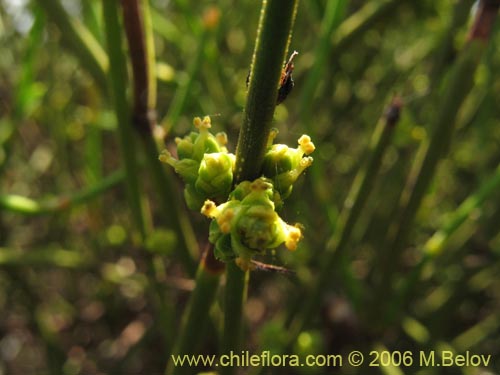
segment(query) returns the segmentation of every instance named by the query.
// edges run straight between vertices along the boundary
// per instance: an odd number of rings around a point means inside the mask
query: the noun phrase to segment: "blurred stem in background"
[[[321,81],[323,72],[326,68],[327,60],[330,50],[332,34],[338,26],[344,17],[349,0],[339,0],[337,1],[330,1],[326,3],[325,14],[321,24],[319,39],[314,54],[314,62],[307,74],[307,78],[301,90],[300,110],[301,122],[303,126],[307,125],[310,120],[311,113],[311,108],[318,85]]]
[[[122,169],[113,173],[85,189],[83,189],[79,192],[69,194],[66,196],[60,196],[53,198],[44,199],[39,201],[22,196],[13,194],[7,195],[0,194],[0,207],[6,210],[26,215],[40,215],[62,211],[70,209],[80,204],[84,204],[96,198],[106,191],[125,180],[125,173]]]
[[[126,59],[125,55],[122,49],[122,39],[121,30],[118,13],[118,1],[114,0],[105,0],[103,3],[103,13],[108,52],[110,63],[109,76],[111,88],[111,93],[114,104],[115,113],[117,118],[121,149],[123,162],[125,167],[128,202],[131,210],[133,220],[137,230],[140,234],[141,238],[141,242],[145,242],[146,232],[144,214],[141,202],[141,195],[139,191],[136,144],[131,121],[131,112],[129,108],[126,93],[127,74]]]
[[[355,226],[363,212],[364,207],[374,187],[377,175],[381,167],[383,158],[387,149],[391,142],[392,136],[400,116],[400,111],[403,103],[399,97],[394,97],[375,129],[369,147],[366,163],[361,167],[356,175],[345,200],[343,207],[337,220],[334,232],[328,242],[321,263],[321,267],[319,275],[308,288],[300,303],[302,307],[291,324],[290,330],[289,343],[293,344],[297,337],[320,306],[321,295],[332,283],[332,274],[337,272],[350,279],[346,281],[345,286],[351,289],[349,294],[354,305],[360,309],[361,288],[350,274],[347,250],[347,246]]]
[[[215,298],[221,276],[224,270],[224,264],[217,260],[214,256],[212,244],[208,244],[199,265],[195,280],[195,288],[191,294],[188,304],[183,314],[181,326],[172,355],[183,355],[187,353],[196,353],[201,343],[207,328],[207,323],[210,319],[210,310]],[[188,366],[174,366],[173,361],[169,361],[165,374],[190,374],[193,370]]]
[[[178,249],[178,255],[189,274],[194,275],[196,268],[194,258],[199,256],[198,246],[191,226],[185,211],[181,209],[179,202],[175,197],[171,175],[157,160],[159,152],[157,144],[153,136],[155,121],[156,90],[154,52],[148,4],[142,4],[145,11],[144,24],[145,28],[143,32],[131,35],[134,40],[133,47],[139,49],[131,54],[138,57],[134,59],[133,69],[136,94],[134,96],[134,112],[127,110],[121,116],[130,124],[130,116],[134,116],[132,123],[141,123],[133,126],[138,132],[144,151],[146,159],[161,205],[161,212],[167,223],[180,237]],[[69,15],[58,0],[50,0],[37,2],[61,31],[63,38],[67,40],[66,47],[79,58],[82,68],[88,71],[92,76],[97,84],[104,92],[107,90],[106,77],[109,65],[108,58],[99,43],[80,21]],[[126,101],[125,92],[121,92],[124,96],[122,101]],[[144,73],[142,73],[141,64],[143,63]],[[146,55],[141,57],[141,51]],[[136,138],[131,133],[129,137]],[[142,27],[142,23],[135,25]]]
[[[449,148],[454,131],[457,114],[462,104],[473,87],[475,71],[488,44],[489,39],[500,5],[499,1],[481,1],[466,44],[452,68],[450,75],[446,80],[439,104],[438,111],[430,126],[432,134],[429,140],[424,140],[419,150],[400,200],[400,215],[389,234],[389,246],[380,250],[380,267],[375,296],[376,300],[383,301],[385,296],[393,291],[394,274],[400,265],[401,253],[406,245],[413,226],[414,220],[436,172],[439,161],[445,156]],[[380,317],[382,325],[389,323],[394,319],[394,313],[388,315],[386,311],[382,311]],[[387,303],[383,308],[387,309]]]
[[[261,170],[271,128],[274,111],[276,106],[278,85],[289,44],[298,4],[298,0],[269,0],[263,1],[249,78],[248,94],[244,112],[243,124],[240,130],[236,153],[235,184],[248,180],[252,181],[261,175]],[[226,265],[226,283],[224,305],[224,324],[223,341],[221,353],[226,355],[231,351],[238,352],[241,343],[243,308],[246,299],[249,271],[243,271],[232,261]],[[221,374],[230,374],[235,373],[235,368],[225,367]]]
[[[78,57],[83,66],[91,75],[94,79],[96,83],[103,91],[107,90],[107,72],[109,65],[108,58],[99,43],[80,21],[69,15],[64,8],[59,0],[38,0],[37,4],[44,9],[47,16],[59,27],[63,39],[68,49]]]
[[[190,296],[188,304],[184,312],[172,355],[180,355],[196,351],[203,339],[210,319],[210,311],[215,299],[221,277],[225,268],[224,264],[215,258],[213,244],[208,244],[204,251],[195,276],[195,287]],[[213,7],[206,10],[203,19],[203,28],[200,35],[195,59],[188,68],[190,75],[186,84],[177,90],[168,113],[164,121],[164,128],[167,132],[172,125],[176,123],[183,108],[191,86],[196,76],[196,72],[200,69],[206,43],[218,24],[219,14],[218,9]],[[174,366],[173,361],[168,361],[166,374],[188,374],[193,370],[187,366]]]

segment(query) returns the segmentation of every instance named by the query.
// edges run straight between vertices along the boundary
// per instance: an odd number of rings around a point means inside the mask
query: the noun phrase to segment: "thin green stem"
[[[185,214],[175,199],[171,176],[166,171],[158,160],[159,149],[153,137],[153,130],[156,125],[156,95],[155,54],[152,39],[152,32],[148,1],[144,0],[124,0],[123,5],[124,24],[130,53],[134,83],[134,103],[132,115],[132,125],[142,144],[146,158],[148,168],[161,201],[162,211],[168,224],[180,237],[180,245],[178,253],[183,264],[189,274],[193,276],[197,268],[194,260],[197,256],[197,245],[193,231]]]
[[[135,147],[134,136],[130,118],[130,112],[126,96],[126,58],[122,48],[122,33],[119,20],[118,11],[118,0],[103,0],[103,11],[108,52],[110,63],[109,74],[114,107],[117,119],[123,159],[125,165],[127,189],[129,203],[135,225],[143,240],[146,234],[145,223],[143,216],[141,201],[139,190],[137,165],[134,151]]]
[[[107,87],[107,73],[109,62],[106,54],[99,43],[80,21],[69,15],[61,4],[59,0],[38,0],[37,4],[44,9],[47,15],[57,26],[60,29],[62,37],[66,45],[81,61],[81,66],[89,72],[99,87],[105,91]]]
[[[249,89],[244,114],[243,122],[239,135],[236,154],[235,183],[247,180],[252,180],[260,176],[263,161],[271,128],[272,120],[277,101],[278,87],[282,69],[291,36],[291,32],[297,10],[298,0],[264,0],[262,7],[256,41],[249,78]],[[222,353],[239,350],[242,330],[242,314],[248,285],[249,271],[242,271],[233,261],[227,264],[226,272],[225,309]],[[234,374],[234,368],[225,367],[222,374]]]
[[[177,123],[191,92],[193,85],[197,78],[198,73],[202,65],[204,54],[205,56],[205,48],[208,40],[209,32],[205,27],[198,39],[197,49],[194,57],[187,69],[188,72],[186,81],[181,82],[170,104],[169,109],[165,117],[161,122],[161,124],[167,134]]]
[[[229,262],[226,267],[226,280],[224,304],[224,321],[223,344],[221,354],[227,354],[231,351],[239,351],[241,339],[243,329],[242,322],[243,307],[246,299],[249,277],[249,272],[244,272],[237,266],[235,262]],[[221,372],[224,374],[232,373],[234,371],[230,370]]]
[[[301,122],[305,123],[309,121],[311,110],[311,105],[314,99],[314,95],[318,85],[321,81],[322,74],[326,68],[327,60],[332,45],[330,41],[333,33],[344,17],[348,0],[339,0],[337,1],[329,1],[326,6],[325,13],[321,26],[319,38],[314,54],[314,64],[308,72],[306,81],[301,89],[301,97],[300,101],[301,107]]]
[[[179,247],[177,252],[176,252],[186,271],[190,276],[194,276],[196,272],[196,264],[195,259],[199,258],[199,248],[195,234],[187,213],[183,209],[181,199],[174,199],[178,194],[175,190],[173,184],[173,177],[170,170],[165,168],[158,160],[159,150],[153,138],[145,135],[140,138],[142,142],[148,170],[158,193],[160,207],[167,224],[179,237]]]
[[[215,298],[221,275],[224,269],[223,263],[221,263],[214,258],[213,251],[213,245],[210,244],[205,251],[204,256],[199,265],[195,280],[195,288],[192,293],[187,307],[183,315],[181,329],[179,333],[179,338],[173,351],[172,355],[196,354],[207,327],[209,312]],[[166,374],[189,374],[193,371],[189,366],[184,366],[174,367],[173,361],[169,361]]]
[[[398,293],[398,298],[394,304],[392,311],[403,305],[407,298],[412,295],[419,280],[425,265],[443,253],[450,239],[461,227],[484,203],[493,194],[497,192],[500,186],[500,165],[491,177],[481,184],[478,190],[465,199],[460,205],[447,219],[444,223],[441,229],[435,232],[431,238],[422,247],[423,255],[417,265],[413,267],[412,271],[405,280]]]
[[[433,132],[430,141],[422,144],[400,200],[401,214],[394,230],[390,232],[391,240],[390,245],[381,255],[381,277],[378,282],[376,296],[381,297],[387,293],[387,288],[391,289],[393,277],[399,263],[400,254],[410,234],[416,214],[436,172],[439,161],[445,156],[450,144],[456,121],[456,117],[461,105],[473,87],[475,72],[486,46],[500,4],[488,3],[483,1],[471,29],[468,42],[455,63],[449,76],[444,89],[439,109],[431,128]],[[385,323],[393,317],[386,314],[384,319]]]
[[[86,203],[94,199],[107,190],[117,185],[125,179],[125,171],[119,170],[102,179],[101,181],[79,192],[67,196],[63,196],[55,198],[45,199],[40,201],[18,195],[0,195],[0,207],[8,211],[26,215],[40,215],[52,213],[70,209],[78,205]]]
[[[269,0],[263,2],[257,37],[251,67],[248,92],[243,121],[237,145],[235,183],[247,180],[252,180],[260,176],[262,164],[271,128],[272,120],[276,104],[278,85],[290,38],[290,32],[295,16],[298,0],[279,1],[275,0]]]
[[[57,249],[38,249],[27,251],[22,251],[6,248],[0,248],[0,266],[5,267],[42,267],[53,267],[73,269],[81,269],[90,265],[91,260],[80,253],[82,252]]]
[[[347,245],[356,224],[361,216],[366,203],[372,191],[386,151],[391,142],[395,127],[398,121],[402,102],[396,96],[375,129],[369,147],[369,156],[367,162],[358,172],[344,202],[343,208],[336,222],[335,230],[327,245],[325,254],[321,262],[322,266],[319,275],[308,292],[301,313],[292,325],[290,342],[294,342],[296,338],[319,305],[321,293],[331,282],[332,269],[347,272],[348,263],[345,261]],[[350,292],[355,305],[359,305],[359,290],[362,288],[350,286],[354,289]]]

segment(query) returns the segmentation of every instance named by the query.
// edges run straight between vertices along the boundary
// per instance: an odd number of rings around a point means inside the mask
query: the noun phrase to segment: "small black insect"
[[[294,86],[294,82],[292,77],[292,73],[294,68],[293,59],[299,53],[295,50],[290,57],[288,61],[284,66],[282,70],[279,85],[276,104],[278,105],[284,101],[292,90]],[[246,86],[249,87],[250,76],[250,72],[249,70],[246,80]]]
[[[298,55],[298,51],[294,51],[291,55],[288,61],[285,65],[283,69],[281,74],[280,83],[277,96],[277,100],[276,104],[278,105],[284,101],[290,93],[294,86],[294,82],[292,77],[292,73],[294,68],[293,60],[296,55]]]

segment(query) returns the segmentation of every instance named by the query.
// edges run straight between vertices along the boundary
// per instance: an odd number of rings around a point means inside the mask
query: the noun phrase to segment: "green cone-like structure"
[[[252,181],[243,181],[231,191],[236,157],[226,149],[227,137],[224,132],[214,135],[210,132],[211,120],[207,115],[203,120],[197,117],[193,120],[198,132],[192,132],[182,139],[176,138],[178,160],[165,150],[160,156],[160,160],[172,166],[184,181],[186,185],[184,193],[188,207],[194,210],[200,210],[206,216],[213,219],[210,228],[209,239],[215,246],[215,257],[226,262],[235,260],[242,269],[249,269],[253,256],[275,248],[284,243],[287,249],[294,250],[303,235],[299,225],[289,225],[282,220],[275,210],[282,208],[283,202],[290,194],[294,183],[303,171],[312,164],[313,159],[309,155],[316,149],[309,136],[304,135],[299,138],[297,148],[291,148],[282,144],[273,144],[277,131],[272,131],[268,143],[268,149],[264,159],[262,177]]]

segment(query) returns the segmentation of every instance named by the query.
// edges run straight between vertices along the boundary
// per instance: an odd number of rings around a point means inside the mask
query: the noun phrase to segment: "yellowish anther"
[[[234,217],[234,210],[229,208],[228,208],[222,212],[217,219],[217,223],[222,233],[226,234],[230,232],[231,230],[231,224],[232,220]]]
[[[211,120],[209,116],[205,116],[203,119],[202,123],[203,127],[207,129],[210,128],[211,128]]]
[[[315,146],[311,139],[308,135],[303,135],[299,138],[298,142],[300,146],[300,149],[307,155],[311,154],[315,150]]]
[[[220,132],[215,135],[216,140],[220,146],[223,146],[227,144],[228,142],[228,138],[226,133],[224,132]]]
[[[178,144],[183,140],[179,137],[175,137],[174,141],[175,141],[176,144]]]
[[[268,148],[271,147],[274,141],[274,140],[278,134],[279,133],[278,129],[274,128],[272,128],[269,135],[267,145]]]
[[[216,216],[217,214],[217,208],[216,204],[212,201],[210,200],[206,200],[203,205],[201,209],[201,213],[206,216],[210,218],[212,218]]]
[[[194,127],[195,126],[198,130],[201,127],[202,121],[200,117],[195,117],[193,120]]]
[[[285,241],[285,245],[288,250],[293,251],[297,249],[298,243],[301,239],[302,237],[302,233],[300,229],[296,226],[287,225],[287,231],[288,229],[287,237]]]

